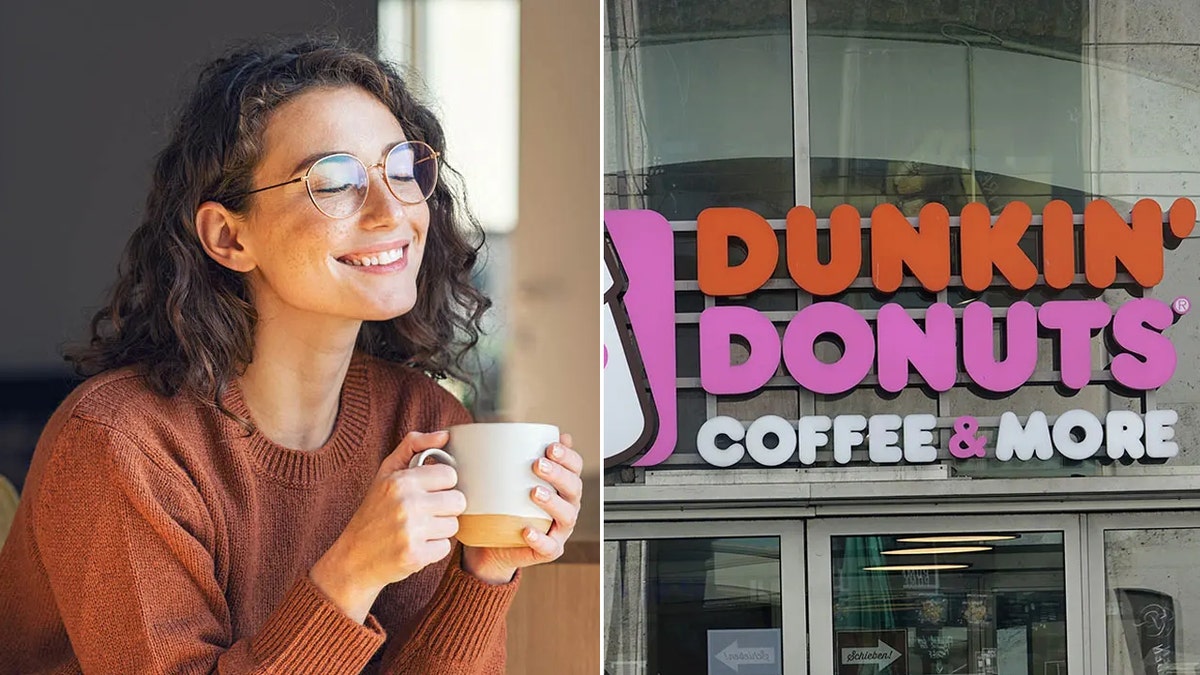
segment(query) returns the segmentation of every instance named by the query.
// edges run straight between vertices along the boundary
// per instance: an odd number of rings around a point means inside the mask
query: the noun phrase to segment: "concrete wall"
[[[1094,153],[1099,193],[1113,198],[1131,200],[1150,196],[1167,207],[1176,197],[1188,197],[1200,205],[1200,130],[1196,125],[1200,112],[1200,13],[1194,0],[1096,0],[1096,77]],[[1174,409],[1181,415],[1175,430],[1182,454],[1171,465],[1200,465],[1200,346],[1200,316],[1193,313],[1183,317],[1168,331],[1180,358],[1174,378],[1156,393],[1156,407]],[[1173,251],[1167,251],[1165,281],[1152,291],[1154,296],[1168,300],[1178,297],[1200,298],[1200,230]],[[1140,471],[1137,466],[1120,468],[1121,473]]]

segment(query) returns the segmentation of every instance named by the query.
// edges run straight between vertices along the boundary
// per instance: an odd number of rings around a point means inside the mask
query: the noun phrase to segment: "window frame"
[[[732,537],[778,537],[780,545],[781,622],[783,675],[805,675],[809,674],[807,641],[798,638],[809,633],[805,595],[807,562],[805,558],[805,522],[801,520],[712,520],[700,522],[651,521],[606,523],[604,530],[604,542],[617,541]],[[608,618],[604,617],[601,625],[607,626]]]

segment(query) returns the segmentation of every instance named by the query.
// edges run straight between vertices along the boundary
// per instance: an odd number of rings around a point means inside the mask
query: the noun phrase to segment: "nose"
[[[428,208],[424,202],[414,205],[406,205],[394,196],[387,182],[384,165],[380,163],[367,168],[368,180],[367,198],[359,214],[360,226],[366,229],[384,229],[391,228],[403,223],[408,223],[416,234],[419,230],[418,224],[422,215]]]

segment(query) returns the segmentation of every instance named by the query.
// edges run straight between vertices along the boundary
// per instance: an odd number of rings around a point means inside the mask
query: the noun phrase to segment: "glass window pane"
[[[813,208],[825,215],[838,203],[851,203],[865,213],[880,203],[892,203],[912,217],[928,202],[942,203],[954,214],[968,201],[983,201],[995,212],[1016,198],[1038,209],[1051,198],[1063,198],[1080,207],[1086,189],[1084,119],[1079,110],[1085,97],[1086,69],[1081,66],[1088,15],[1085,0],[1069,0],[1053,5],[995,3],[988,0],[961,0],[948,11],[946,3],[904,3],[887,5],[867,0],[810,0],[807,4],[811,169]],[[1037,116],[1029,116],[1029,101],[1037,101]]]
[[[1062,532],[993,534],[846,536],[833,537],[834,656],[840,668],[839,675],[906,675],[930,673],[971,673],[977,675],[1037,675],[1066,673],[1065,585],[1063,536]]]
[[[695,440],[700,428],[708,418],[705,393],[698,389],[681,389],[678,393],[678,435],[676,455],[689,454],[694,454],[696,446]]]
[[[694,280],[698,277],[697,266],[697,235],[693,233],[682,232],[674,234],[675,258],[675,279],[680,280]]]
[[[676,324],[677,363],[677,377],[700,377],[699,328],[698,324]]]
[[[611,675],[690,675],[709,672],[709,641],[723,637],[718,631],[739,630],[753,638],[762,636],[778,642],[782,628],[781,611],[780,543],[777,537],[723,537],[705,538],[605,542],[605,595],[607,599],[605,671]]]
[[[675,293],[675,311],[678,313],[701,313],[705,308],[704,295],[698,292],[692,292],[680,291]]]
[[[1195,561],[1200,558],[1200,528],[1177,528],[1173,529],[1113,530],[1104,532],[1108,663],[1108,674],[1113,675],[1156,675],[1160,673],[1200,673],[1200,632],[1194,614],[1186,617],[1188,608],[1200,608],[1200,587],[1196,584]]]
[[[611,0],[606,3],[605,120],[606,208],[642,208],[656,210],[672,220],[693,219],[708,206],[742,206],[770,218],[782,218],[794,203],[791,28],[790,0],[757,0],[750,6],[718,0],[681,3],[664,0]]]

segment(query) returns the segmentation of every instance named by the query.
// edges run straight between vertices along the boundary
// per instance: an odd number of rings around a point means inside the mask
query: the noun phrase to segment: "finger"
[[[526,528],[524,534],[526,542],[529,546],[542,562],[546,562],[557,559],[563,553],[563,545],[559,540],[546,534],[541,533],[532,528]]]
[[[449,516],[437,516],[430,519],[430,524],[426,533],[428,540],[432,541],[437,540],[448,539],[456,534],[459,528],[459,522],[457,517]]]
[[[411,476],[416,482],[418,489],[431,493],[449,490],[457,485],[457,473],[454,468],[443,464],[431,464],[415,467],[411,469],[406,469],[406,475]]]
[[[431,563],[445,559],[450,554],[452,546],[451,542],[448,537],[443,539],[435,539],[427,541],[423,549],[423,558]]]
[[[446,516],[455,517],[462,514],[466,507],[466,498],[461,491],[450,489],[436,492],[431,492],[426,495],[427,513],[434,516],[442,517]]]
[[[569,448],[573,448],[573,436],[569,433],[560,433],[560,443],[561,443]]]
[[[570,447],[561,443],[551,444],[547,449],[546,456],[558,463],[574,474],[580,474],[583,468],[583,459],[581,455]]]
[[[545,459],[539,459],[534,465],[535,474],[550,483],[558,493],[572,503],[578,504],[581,498],[583,485],[582,480],[578,475],[569,471],[560,465]]]
[[[433,448],[443,448],[449,439],[449,434],[446,430],[427,433],[413,431],[408,433],[399,444],[381,463],[380,472],[391,472],[406,469],[414,456],[422,451]]]
[[[567,536],[572,532],[576,525],[579,512],[579,507],[560,496],[553,494],[544,487],[539,486],[532,491],[534,501],[554,520],[554,526],[567,532]]]

